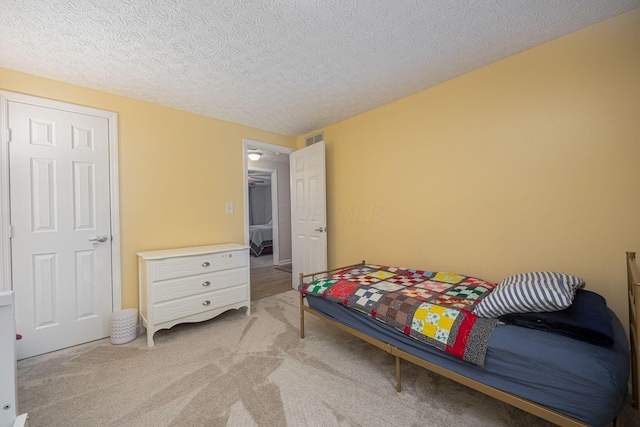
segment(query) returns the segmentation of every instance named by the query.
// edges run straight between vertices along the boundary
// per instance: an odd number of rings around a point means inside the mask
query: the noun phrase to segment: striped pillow
[[[506,278],[486,297],[478,305],[472,312],[479,317],[498,317],[505,314],[512,313],[541,312],[549,312],[561,310],[570,306],[577,289],[584,287],[585,283],[581,278],[568,274],[556,272],[531,272],[514,275]]]

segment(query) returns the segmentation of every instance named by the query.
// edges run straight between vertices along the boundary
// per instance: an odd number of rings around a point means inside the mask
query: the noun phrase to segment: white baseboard
[[[279,265],[285,265],[290,264],[292,263],[292,259],[287,259],[289,260],[280,260],[278,264]]]

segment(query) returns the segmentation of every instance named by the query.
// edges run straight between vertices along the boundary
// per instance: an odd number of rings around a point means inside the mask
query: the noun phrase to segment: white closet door
[[[16,299],[17,330],[24,338],[18,342],[18,358],[24,358],[109,336],[109,319],[112,308],[111,234],[109,173],[109,124],[106,118],[21,102],[8,103],[8,122],[12,137],[9,144],[11,221],[13,234],[11,242],[12,281]]]

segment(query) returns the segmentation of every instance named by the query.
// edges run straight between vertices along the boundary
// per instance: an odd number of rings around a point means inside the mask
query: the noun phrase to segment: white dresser
[[[17,415],[17,400],[16,355],[15,346],[16,336],[14,310],[14,291],[4,291],[0,293],[0,427],[23,427],[27,425],[27,414]]]
[[[207,246],[142,252],[138,252],[139,272],[139,305],[141,320],[147,331],[147,346],[154,346],[153,336],[156,331],[170,328],[178,323],[198,322],[210,319],[228,310],[246,307],[246,316],[250,315],[249,247],[237,244],[223,244]]]

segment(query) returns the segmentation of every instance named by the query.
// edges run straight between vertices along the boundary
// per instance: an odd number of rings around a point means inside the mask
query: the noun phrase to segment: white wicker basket
[[[127,343],[133,340],[137,337],[137,331],[138,309],[125,309],[112,313],[110,321],[110,342],[113,344],[122,344]]]

